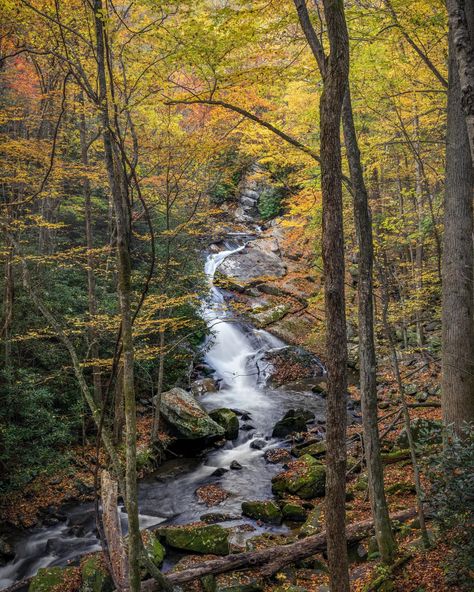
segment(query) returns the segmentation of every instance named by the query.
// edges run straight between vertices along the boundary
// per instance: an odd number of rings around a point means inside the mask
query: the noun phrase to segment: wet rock
[[[287,470],[278,474],[272,478],[272,492],[281,497],[287,494],[293,494],[298,496],[303,499],[308,499],[324,496],[325,492],[326,471],[324,466],[310,455],[304,455],[301,458],[290,463]]]
[[[209,485],[204,485],[196,489],[195,493],[197,497],[201,503],[205,503],[208,507],[211,506],[217,505],[229,497],[230,493],[224,489],[219,485],[215,484],[207,484]]]
[[[277,504],[270,500],[266,501],[248,501],[242,503],[242,514],[253,519],[272,524],[280,524],[282,520],[282,513]]]
[[[281,448],[273,448],[268,450],[264,453],[264,457],[267,463],[274,464],[283,464],[291,461],[291,456],[287,449]]]
[[[10,561],[14,559],[15,555],[14,548],[8,541],[3,538],[0,538],[0,565],[4,565]]]
[[[234,460],[233,460],[230,465],[230,469],[235,470],[242,470],[243,467],[242,466],[238,461]]]
[[[214,524],[222,522],[239,520],[241,518],[240,516],[226,513],[213,512],[209,513],[200,516],[200,520],[208,524]]]
[[[158,567],[162,565],[166,554],[166,550],[162,544],[157,536],[152,532],[148,530],[144,530],[142,535],[144,542],[144,547],[147,554],[152,563]]]
[[[295,432],[302,432],[307,430],[306,425],[308,421],[315,418],[314,413],[300,408],[301,409],[292,409],[287,412],[282,419],[275,424],[272,432],[272,436],[278,438],[284,438]]]
[[[200,396],[205,394],[209,392],[217,392],[217,384],[215,380],[209,377],[206,378],[202,378],[195,381],[191,383],[190,387],[191,391],[194,396]]]
[[[219,267],[219,274],[238,284],[244,285],[250,281],[258,278],[269,277],[280,278],[286,275],[287,271],[286,266],[279,255],[268,249],[268,243],[266,239],[256,239],[248,244],[245,249],[226,258]]]
[[[284,318],[292,308],[291,304],[287,303],[283,303],[273,306],[267,306],[262,309],[258,309],[249,314],[250,319],[256,327],[262,329]]]
[[[170,546],[175,548],[204,554],[209,553],[219,555],[227,555],[229,552],[229,545],[228,538],[229,534],[227,530],[218,525],[209,525],[191,524],[186,526],[169,527],[159,530],[160,534],[164,535],[166,543]]]
[[[212,476],[219,476],[217,477],[223,476],[229,470],[223,467],[218,467],[212,474]]]
[[[257,440],[253,440],[250,444],[250,448],[257,450],[261,450],[265,448],[267,446],[267,442],[265,440],[261,439],[255,439]]]
[[[241,427],[242,430],[245,431],[250,431],[255,429],[255,427],[253,425],[249,424],[243,424]]]
[[[239,427],[239,421],[237,416],[232,410],[225,408],[218,409],[212,410],[209,414],[212,419],[224,429],[226,439],[230,440],[234,440],[238,437]]]
[[[304,443],[296,445],[291,449],[291,453],[296,457],[300,457],[306,454],[313,456],[315,458],[319,458],[325,455],[327,447],[325,441],[320,441],[318,442]]]
[[[81,571],[81,583],[80,592],[112,592],[115,588],[113,581],[108,572],[99,555],[94,555],[84,560],[81,564],[80,573]]]
[[[282,510],[283,518],[286,520],[301,522],[300,521],[304,522],[306,519],[307,513],[305,509],[301,505],[294,503],[288,503],[283,506]]]
[[[280,348],[276,348],[268,351],[259,363],[263,373],[269,383],[273,386],[277,387],[289,383],[299,381],[306,381],[308,385],[308,389],[315,385],[325,377],[325,368],[321,361],[313,354],[304,348],[295,346],[287,346]]]
[[[205,410],[198,404],[193,396],[182,389],[176,387],[162,394],[160,408],[161,414],[165,421],[176,431],[179,438],[188,440],[211,439],[223,436],[226,431],[211,418]]]
[[[29,585],[28,592],[55,592],[59,590],[67,589],[68,581],[74,574],[74,568],[70,567],[63,568],[61,567],[50,567],[39,569],[37,574],[32,579]]]

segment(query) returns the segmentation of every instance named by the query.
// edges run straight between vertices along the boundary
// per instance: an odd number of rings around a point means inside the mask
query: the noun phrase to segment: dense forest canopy
[[[305,592],[471,590],[473,585],[474,259],[473,197],[474,129],[474,1],[466,0],[0,0],[0,255],[2,300],[0,314],[0,514],[0,589],[47,591],[172,590]]]

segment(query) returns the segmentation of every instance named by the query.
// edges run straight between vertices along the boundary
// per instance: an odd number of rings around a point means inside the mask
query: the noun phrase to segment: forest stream
[[[297,392],[283,387],[272,389],[265,385],[264,368],[259,367],[259,361],[267,350],[284,346],[283,342],[265,331],[258,330],[236,319],[227,304],[223,292],[212,284],[215,272],[225,258],[243,249],[245,245],[237,244],[237,239],[230,237],[222,251],[208,255],[205,264],[205,271],[210,283],[210,296],[203,305],[202,313],[213,334],[204,359],[220,382],[220,391],[203,395],[199,400],[206,411],[223,406],[238,411],[240,422],[239,436],[235,441],[227,441],[223,448],[213,449],[202,458],[179,458],[166,462],[153,474],[139,483],[139,497],[141,528],[152,528],[160,524],[182,524],[199,520],[202,515],[212,511],[227,515],[225,526],[236,526],[248,520],[241,517],[241,503],[246,500],[271,499],[271,477],[281,470],[280,466],[267,463],[264,457],[265,450],[282,445],[281,441],[271,438],[272,426],[291,408],[303,407],[315,413],[315,422],[324,423],[324,398],[310,391]],[[63,509],[65,520],[56,525],[31,529],[21,534],[15,542],[15,560],[0,568],[0,589],[33,575],[42,567],[66,564],[100,548],[96,533],[93,503],[86,503]],[[196,498],[195,491],[199,486],[216,483],[231,494],[215,508],[209,509]],[[250,531],[235,529],[235,541],[257,534],[259,530],[286,531],[288,526],[256,526],[254,521],[247,521],[255,527]],[[263,439],[267,443],[260,449],[252,447],[252,442]],[[164,564],[165,571],[177,558],[172,554]],[[234,470],[229,468],[234,460],[242,467]],[[123,521],[126,528],[126,516],[123,512]],[[236,520],[228,520],[230,515]]]

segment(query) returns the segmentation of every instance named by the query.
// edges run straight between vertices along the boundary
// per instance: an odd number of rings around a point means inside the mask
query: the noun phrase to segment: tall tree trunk
[[[131,271],[126,178],[115,137],[112,131],[109,113],[109,97],[113,89],[107,86],[107,79],[112,77],[108,66],[110,57],[105,27],[102,0],[94,0],[94,9],[96,36],[99,89],[99,103],[101,110],[105,161],[113,203],[117,236],[116,245],[117,254],[118,288],[121,322],[123,377],[123,391],[126,432],[125,438],[126,454],[126,487],[125,496],[129,530],[128,540],[129,582],[131,592],[138,592],[140,588],[140,556],[142,544],[139,527],[137,491],[136,450],[136,405],[134,387],[134,351],[132,331],[131,294]]]
[[[373,284],[373,238],[367,190],[363,174],[360,155],[353,117],[349,84],[344,99],[342,118],[345,143],[354,196],[354,217],[359,248],[358,315],[360,385],[365,454],[367,466],[370,498],[375,527],[375,534],[380,554],[384,562],[389,563],[393,561],[396,549],[396,543],[393,535],[384,488],[384,474],[381,456],[379,432],[378,428],[376,359],[374,331]]]
[[[326,513],[327,546],[331,591],[336,592],[349,592],[347,549],[345,531],[346,447],[347,345],[344,283],[345,277],[342,194],[342,172],[340,130],[342,105],[348,83],[349,61],[348,36],[342,0],[324,0],[324,6],[330,49],[320,106],[321,138],[321,173],[323,212],[323,260],[324,264],[328,375],[327,420],[327,458]]]
[[[374,334],[373,288],[373,250],[372,229],[366,188],[353,116],[350,89],[348,84],[342,108],[342,117],[344,136],[354,198],[354,215],[359,251],[358,311],[361,397],[366,461],[368,469],[369,489],[377,541],[383,561],[389,563],[393,560],[395,548],[395,541],[392,532],[384,490],[383,467],[381,460],[377,417],[376,360]],[[326,75],[327,60],[323,48],[310,19],[305,0],[294,0],[301,26],[323,77]]]
[[[99,349],[97,333],[95,326],[97,311],[96,282],[94,270],[95,266],[95,259],[93,255],[94,242],[93,239],[92,216],[91,193],[90,181],[87,175],[87,169],[89,164],[86,121],[85,117],[83,92],[81,92],[79,100],[82,109],[80,120],[80,134],[81,156],[82,164],[85,170],[82,182],[82,190],[84,202],[85,222],[87,254],[87,274],[88,296],[88,306],[90,321],[90,326],[88,332],[90,344],[90,356],[96,363],[99,357]],[[93,376],[94,398],[98,406],[101,406],[102,393],[101,378],[101,373],[99,367],[94,363],[92,369]]]
[[[462,107],[462,91],[456,61],[455,36],[457,32],[450,17],[449,46],[450,53],[449,64],[448,116],[446,155],[445,223],[443,258],[443,293],[442,314],[443,336],[442,365],[443,369],[442,388],[442,403],[444,423],[459,433],[465,421],[474,421],[474,322],[473,301],[474,295],[473,278],[473,210],[472,205],[474,176],[467,129]],[[458,3],[449,1],[448,8]],[[473,3],[469,0],[471,8]]]
[[[454,61],[451,65],[450,57],[450,82],[448,95],[456,89],[456,99],[462,107],[466,124],[466,131],[469,142],[472,162],[474,163],[474,72],[473,15],[474,10],[472,0],[446,0],[449,18],[450,44],[450,55]],[[452,71],[453,67],[458,74],[455,79]]]

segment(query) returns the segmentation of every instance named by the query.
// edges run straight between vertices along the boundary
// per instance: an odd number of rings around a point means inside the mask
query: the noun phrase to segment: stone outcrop
[[[160,412],[163,418],[176,434],[178,438],[187,440],[210,439],[216,438],[224,436],[225,432],[224,428],[214,421],[210,416],[198,403],[192,395],[180,388],[174,388],[161,394],[161,399]]]

